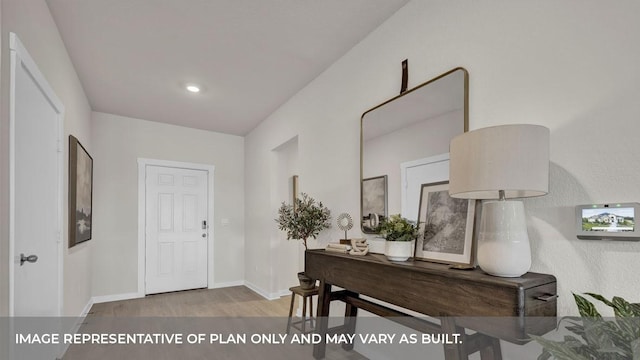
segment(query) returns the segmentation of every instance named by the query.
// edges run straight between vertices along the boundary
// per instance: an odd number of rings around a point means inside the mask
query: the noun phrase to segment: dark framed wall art
[[[421,190],[418,218],[419,224],[419,234],[416,243],[415,259],[445,263],[462,267],[472,267],[474,262],[473,251],[473,241],[474,223],[476,200],[451,198],[448,193],[449,181],[444,181],[427,184],[423,184]]]
[[[379,233],[379,224],[387,218],[387,175],[380,176],[368,178],[362,180],[361,190],[362,192],[361,197],[362,231],[366,233]]]
[[[92,239],[92,197],[93,175],[93,159],[79,141],[73,135],[69,135],[69,187],[68,196],[69,200],[68,204],[69,208],[69,247],[72,247],[80,243]]]

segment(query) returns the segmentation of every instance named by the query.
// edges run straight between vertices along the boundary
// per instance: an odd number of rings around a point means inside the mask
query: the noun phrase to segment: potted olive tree
[[[401,217],[399,213],[391,216],[380,224],[380,235],[385,238],[385,256],[392,261],[405,261],[412,256],[414,241],[418,235],[418,227],[413,222]]]
[[[285,231],[287,235],[287,240],[294,239],[302,241],[306,251],[308,248],[307,240],[310,238],[316,238],[321,231],[331,226],[330,221],[330,210],[321,203],[304,193],[301,193],[301,196],[295,199],[294,204],[285,204],[284,201],[278,211],[279,218],[275,219],[278,224],[279,229]],[[300,280],[300,284],[303,289],[309,289],[315,287],[315,280],[305,276],[303,271],[297,274]]]

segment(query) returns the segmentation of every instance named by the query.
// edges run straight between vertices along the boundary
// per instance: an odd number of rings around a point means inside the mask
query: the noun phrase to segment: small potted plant
[[[418,235],[418,228],[415,223],[406,219],[401,217],[399,213],[391,216],[380,224],[380,235],[385,238],[385,256],[392,261],[405,261],[412,256],[412,252],[414,245],[414,241]]]
[[[287,240],[294,239],[302,241],[306,251],[308,248],[307,240],[310,238],[316,238],[321,231],[331,226],[330,221],[330,210],[321,203],[317,201],[303,192],[300,197],[296,198],[293,205],[283,203],[278,211],[278,218],[274,220],[278,223],[278,228],[286,232],[287,236]],[[309,289],[315,287],[315,280],[309,278],[304,275],[303,271],[297,274],[300,280],[300,284],[303,289]]]

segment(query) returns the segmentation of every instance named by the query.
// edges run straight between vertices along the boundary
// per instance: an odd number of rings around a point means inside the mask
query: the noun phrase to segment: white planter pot
[[[385,249],[384,253],[387,258],[392,261],[405,261],[412,256],[413,251],[414,247],[414,241],[385,241]]]

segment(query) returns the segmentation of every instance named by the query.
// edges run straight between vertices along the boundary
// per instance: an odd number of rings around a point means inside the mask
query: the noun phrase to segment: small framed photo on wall
[[[419,234],[416,244],[415,259],[444,263],[464,267],[472,267],[475,260],[473,254],[473,243],[474,223],[476,200],[458,199],[450,197],[448,192],[449,181],[423,184],[421,190],[418,218],[419,224]]]

